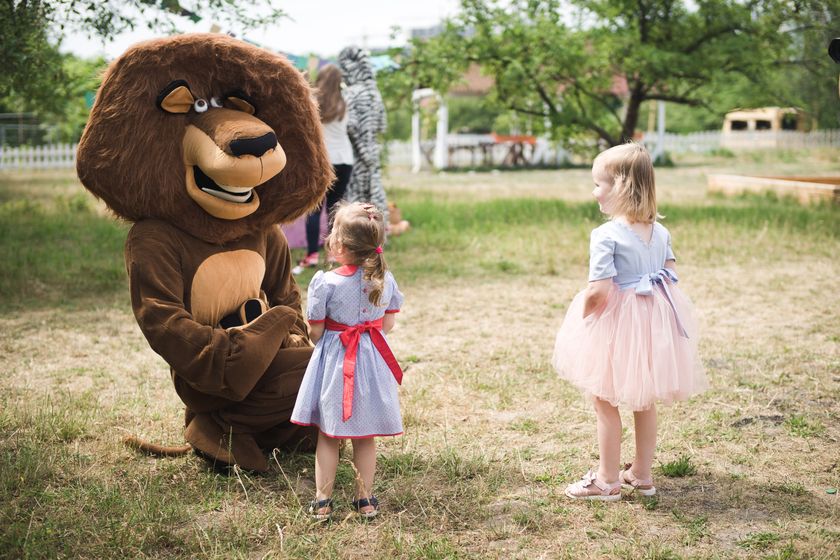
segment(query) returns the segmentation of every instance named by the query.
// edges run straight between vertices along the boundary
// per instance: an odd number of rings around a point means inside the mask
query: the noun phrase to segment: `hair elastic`
[[[377,246],[375,250],[377,254],[381,254],[383,253],[383,249],[381,245],[379,246]]]

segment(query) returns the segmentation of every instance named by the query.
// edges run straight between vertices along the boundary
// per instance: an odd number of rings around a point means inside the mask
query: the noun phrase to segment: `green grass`
[[[752,550],[766,550],[782,539],[778,534],[771,532],[758,532],[749,534],[738,542],[741,547]]]
[[[391,239],[387,256],[393,268],[400,271],[400,280],[422,280],[440,276],[449,278],[470,275],[486,277],[520,277],[537,272],[553,275],[568,268],[586,266],[588,232],[604,220],[594,204],[553,199],[502,199],[473,202],[438,201],[433,195],[413,194],[401,196],[403,212],[410,217],[414,227],[406,235]],[[69,191],[47,200],[13,199],[0,203],[0,289],[0,311],[32,307],[45,307],[78,300],[114,297],[125,293],[126,282],[123,249],[127,226],[95,211],[92,197],[82,192]],[[772,258],[774,246],[781,244],[820,248],[817,239],[840,239],[840,207],[834,205],[807,207],[777,197],[752,195],[733,199],[712,199],[710,203],[691,205],[663,205],[659,211],[666,216],[664,222],[671,230],[679,256],[700,264],[735,258],[735,247],[762,231],[755,248]],[[729,245],[710,244],[708,232],[733,240]],[[313,272],[308,270],[300,279],[305,286]]]
[[[68,198],[59,198],[50,206],[40,202],[14,200],[0,203],[0,284],[0,311],[34,305],[40,307],[55,305],[63,301],[94,298],[113,293],[126,288],[126,273],[122,254],[127,228],[109,218],[95,214],[90,196],[78,194]]]
[[[678,511],[673,511],[672,514],[675,520],[684,527],[686,533],[683,539],[684,544],[691,546],[695,545],[701,540],[710,536],[708,525],[708,515],[702,515],[694,517],[688,516]]]
[[[466,276],[493,277],[523,277],[534,273],[552,275],[571,267],[586,268],[589,232],[604,221],[596,207],[589,202],[573,203],[561,200],[511,199],[470,202],[439,202],[433,195],[421,196],[413,195],[401,197],[404,215],[411,217],[413,227],[407,234],[390,239],[386,256],[391,267],[399,272],[399,280],[420,281],[438,277],[453,278]],[[771,260],[780,254],[778,247],[798,247],[819,252],[828,250],[819,240],[840,240],[840,205],[804,207],[792,201],[768,196],[751,195],[735,199],[716,200],[709,204],[680,206],[664,205],[659,211],[667,217],[662,221],[671,231],[678,258],[700,265],[710,265],[737,259],[744,243],[752,243],[756,252]],[[306,285],[314,272],[306,272],[299,280]],[[296,250],[294,258],[302,258],[303,250]]]
[[[390,241],[385,254],[408,300],[391,340],[407,374],[401,392],[406,436],[379,443],[376,489],[385,510],[373,524],[350,516],[354,481],[350,447],[343,451],[336,481],[337,519],[327,527],[312,525],[302,510],[314,493],[312,454],[279,454],[268,476],[218,475],[193,456],[155,460],[127,450],[118,440],[129,429],[158,442],[180,443],[182,408],[172,390],[168,369],[138,331],[129,306],[123,260],[126,226],[114,221],[71,179],[54,176],[0,178],[0,436],[0,558],[313,558],[382,557],[398,559],[475,558],[673,559],[832,558],[838,551],[836,498],[824,490],[838,487],[836,394],[838,310],[830,304],[838,269],[840,208],[831,205],[809,206],[767,196],[706,197],[699,186],[709,166],[665,169],[665,224],[671,231],[687,291],[694,298],[705,329],[699,344],[712,387],[687,403],[659,408],[658,495],[651,498],[627,495],[616,504],[582,504],[565,499],[562,490],[598,461],[592,405],[556,377],[548,361],[553,337],[574,291],[585,285],[589,231],[603,221],[588,198],[588,172],[582,170],[418,177],[426,186],[388,185],[413,229]],[[728,166],[802,173],[805,163],[719,154]],[[550,196],[532,197],[505,190],[503,182],[544,184]],[[633,456],[632,417],[627,416],[621,459]],[[305,287],[312,271],[298,279]]]
[[[802,437],[812,437],[820,435],[825,432],[824,426],[818,421],[810,419],[802,415],[793,415],[785,420],[785,425],[792,434]]]
[[[695,475],[697,471],[696,467],[693,463],[690,456],[686,455],[682,455],[677,459],[673,461],[661,463],[658,468],[660,473],[667,477],[678,478]]]

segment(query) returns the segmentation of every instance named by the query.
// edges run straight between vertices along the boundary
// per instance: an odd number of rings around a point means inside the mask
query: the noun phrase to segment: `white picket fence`
[[[688,152],[703,153],[722,148],[735,151],[761,149],[783,149],[792,150],[822,147],[840,147],[840,129],[825,129],[806,132],[784,130],[780,131],[737,131],[726,133],[719,131],[706,131],[684,134],[665,133],[664,138],[665,152],[684,153]],[[642,141],[651,151],[656,147],[658,140],[656,133],[644,134]]]
[[[49,169],[75,168],[77,144],[54,144],[56,145],[10,147],[0,146],[0,170]]]
[[[672,153],[705,153],[722,147],[736,151],[748,149],[806,149],[818,147],[840,147],[840,129],[827,129],[808,132],[788,131],[747,131],[725,134],[719,131],[707,131],[685,134],[666,133],[664,137],[665,151]],[[76,144],[57,144],[32,147],[12,147],[0,146],[0,170],[69,169],[75,168]],[[469,140],[482,139],[485,135],[450,135],[450,146],[457,147],[450,155],[450,165],[456,167],[482,165],[484,153],[469,149]],[[539,138],[536,145],[526,147],[526,154],[531,164],[560,164],[566,156],[563,148]],[[388,145],[388,164],[399,166],[411,166],[411,147],[408,141],[390,141]],[[493,165],[499,165],[508,153],[511,146],[504,144],[488,147],[488,155]],[[643,136],[642,142],[651,150],[655,149],[658,139],[656,133]],[[433,142],[423,147],[430,151]],[[424,157],[424,167],[430,167]]]

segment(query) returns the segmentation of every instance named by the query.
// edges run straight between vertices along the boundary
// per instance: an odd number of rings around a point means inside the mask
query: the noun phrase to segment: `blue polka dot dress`
[[[347,350],[335,325],[351,328],[379,321],[388,313],[398,313],[404,299],[392,274],[386,273],[381,301],[383,305],[377,307],[369,301],[368,293],[370,288],[362,278],[362,270],[354,266],[343,266],[333,271],[316,273],[310,283],[308,293],[307,316],[310,324],[325,323],[326,327],[314,350],[299,390],[291,421],[296,424],[317,427],[327,436],[339,438],[363,438],[399,435],[403,432],[398,395],[398,381],[384,354],[376,345],[378,334],[367,331],[359,334],[354,373],[352,379],[352,388],[345,388],[345,357]],[[347,389],[352,390],[352,399],[347,399]],[[385,338],[382,333],[379,343]]]

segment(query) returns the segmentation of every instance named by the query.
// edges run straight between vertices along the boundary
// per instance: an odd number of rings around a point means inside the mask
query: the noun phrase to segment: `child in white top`
[[[292,273],[299,276],[305,268],[317,267],[319,263],[318,249],[321,238],[321,220],[323,204],[326,204],[326,214],[329,219],[332,215],[336,206],[343,198],[352,173],[353,161],[353,154],[347,130],[348,114],[342,92],[342,82],[341,71],[334,64],[327,64],[318,71],[315,87],[325,144],[335,175],[335,180],[328,191],[321,205],[307,216],[306,221],[307,255],[293,268]],[[327,221],[327,233],[332,225]]]

